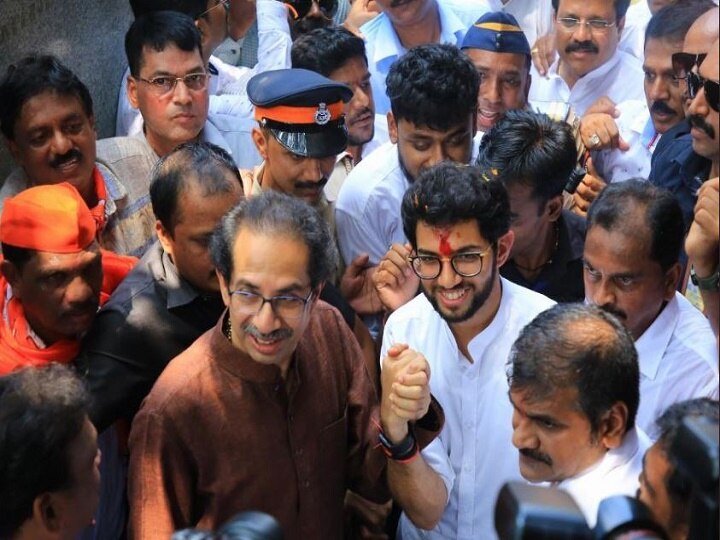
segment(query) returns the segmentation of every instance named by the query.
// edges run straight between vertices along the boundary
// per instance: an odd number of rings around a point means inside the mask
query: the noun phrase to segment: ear
[[[22,166],[23,161],[22,157],[22,153],[20,147],[14,141],[4,137],[5,144],[17,165]]]
[[[126,82],[126,89],[129,103],[134,109],[139,109],[139,103],[137,93],[137,82],[132,75],[128,75]]]
[[[17,267],[11,262],[3,259],[0,265],[0,271],[4,277],[13,289],[13,296],[21,300],[22,292],[22,288],[20,285],[21,277],[21,273]]]
[[[229,287],[221,273],[216,269],[215,271],[219,282],[220,290],[225,307],[229,306],[230,300]]]
[[[32,505],[32,518],[39,526],[41,530],[44,530],[51,534],[59,531],[61,527],[61,521],[55,507],[52,494],[48,493],[42,493],[35,498]]]
[[[251,135],[257,149],[263,160],[267,160],[268,150],[268,138],[263,130],[257,127],[252,129]]]
[[[664,291],[664,301],[670,301],[674,296],[680,279],[683,274],[683,269],[679,262],[673,265],[665,274]]]
[[[159,240],[165,252],[167,252],[170,256],[172,260],[174,253],[174,242],[171,233],[167,231],[167,230],[161,222],[160,220],[156,220],[155,225],[155,229]]]
[[[94,115],[90,115],[88,118],[88,122],[89,122],[91,128],[97,137],[97,132]]]
[[[511,250],[514,243],[514,232],[510,229],[506,234],[500,237],[497,242],[497,262],[498,268],[502,266],[508,259],[510,255]]]
[[[395,120],[394,116],[392,112],[388,112],[387,115],[388,131],[390,140],[393,144],[397,144],[398,139],[398,135],[397,124]]]
[[[558,195],[558,196],[551,199],[546,203],[545,210],[550,221],[555,222],[559,219],[562,213],[563,207],[563,202],[562,195]]]
[[[617,448],[621,445],[625,434],[629,413],[627,406],[624,402],[619,401],[614,403],[608,411],[603,415],[599,429],[599,442],[607,449],[612,449]]]

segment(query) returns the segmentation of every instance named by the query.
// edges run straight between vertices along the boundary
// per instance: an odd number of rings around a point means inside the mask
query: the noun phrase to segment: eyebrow
[[[158,70],[152,73],[148,78],[152,78],[165,76],[172,77],[183,77],[192,74],[204,73],[205,69],[200,65],[198,65],[186,71],[184,75],[179,75],[163,70]]]
[[[453,250],[453,253],[456,254],[471,251],[482,251],[486,248],[476,245],[468,245],[457,249]],[[421,254],[437,256],[437,252],[431,250],[418,248],[416,253]]]
[[[295,283],[277,290],[272,296],[278,295],[282,295],[293,292],[296,292],[305,288],[302,284]],[[235,284],[235,289],[237,290],[242,288],[246,289],[250,289],[257,292],[260,288],[256,285],[244,279],[239,279]]]

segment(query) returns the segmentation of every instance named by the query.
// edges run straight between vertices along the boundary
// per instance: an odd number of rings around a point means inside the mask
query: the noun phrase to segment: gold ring
[[[532,54],[535,54],[539,52],[539,49],[537,47],[533,47],[530,51],[532,56]]]

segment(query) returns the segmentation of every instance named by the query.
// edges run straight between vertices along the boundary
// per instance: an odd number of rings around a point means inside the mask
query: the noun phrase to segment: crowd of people
[[[130,0],[133,16],[124,39],[128,67],[118,92],[116,136],[97,140],[92,95],[71,68],[50,54],[16,58],[0,80],[0,131],[17,166],[0,187],[0,538],[24,540],[234,538],[227,530],[271,530],[268,539],[493,539],[496,496],[509,481],[541,483],[567,491],[592,527],[601,501],[616,494],[637,497],[671,540],[685,540],[690,532],[692,484],[671,452],[683,421],[693,417],[719,425],[718,329],[720,325],[720,25],[717,1],[695,0]]]

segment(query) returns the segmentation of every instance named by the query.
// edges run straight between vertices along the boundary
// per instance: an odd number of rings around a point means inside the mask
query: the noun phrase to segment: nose
[[[278,327],[279,321],[272,307],[271,303],[266,301],[253,318],[253,324],[261,333],[270,333]]]
[[[192,98],[189,90],[184,82],[185,81],[177,81],[175,86],[172,92],[173,102],[177,104],[186,104],[191,102]]]
[[[302,171],[302,175],[300,180],[307,181],[318,181],[323,178],[322,168],[320,164],[320,160],[316,158],[308,158],[304,160]]]
[[[490,103],[495,104],[501,102],[502,90],[499,77],[492,77],[488,76],[481,84],[480,89],[480,97]]]
[[[649,92],[649,96],[651,101],[664,101],[670,98],[668,85],[663,77],[656,77],[651,86]]]
[[[440,163],[441,162],[450,159],[450,157],[443,143],[439,142],[433,144],[431,148],[428,151],[426,162],[424,166],[425,168],[429,168]]]
[[[307,15],[310,16],[318,17],[322,15],[322,12],[318,3],[317,0],[313,0],[309,11]]]
[[[437,279],[440,286],[447,289],[450,289],[456,286],[461,282],[462,278],[456,273],[449,260],[441,260],[441,271]]]
[[[599,306],[610,305],[615,305],[616,299],[615,291],[611,281],[603,278],[592,286],[588,288],[587,287],[589,300],[594,304]]]
[[[370,102],[368,91],[364,90],[358,85],[355,89],[352,100],[353,104],[356,109],[362,109],[368,107]]]
[[[708,107],[704,90],[705,89],[701,86],[696,93],[695,96],[690,103],[688,110],[689,114],[694,115],[698,115],[703,116],[707,115],[708,111]]]
[[[529,423],[526,419],[523,419],[520,413],[516,410],[514,410],[512,418],[513,433],[511,439],[514,446],[519,449],[537,449],[538,445],[538,440],[530,428]]]
[[[574,31],[574,38],[579,42],[590,41],[592,37],[587,21],[581,20],[578,25],[578,26]]]
[[[77,276],[71,280],[66,289],[64,297],[67,304],[72,305],[80,305],[94,299],[96,293],[90,283],[82,276]]]
[[[51,149],[54,154],[59,155],[63,155],[67,153],[73,146],[72,140],[59,129],[54,130],[51,142]]]

